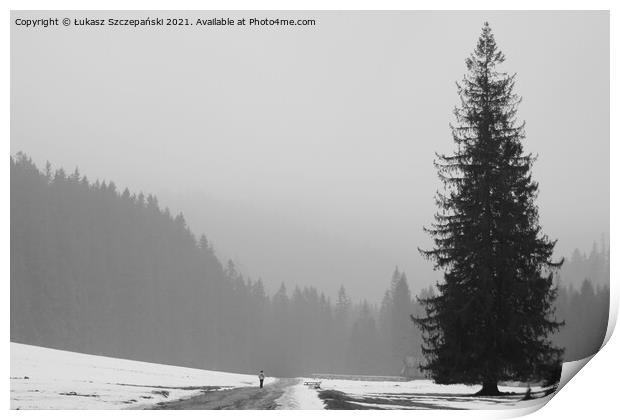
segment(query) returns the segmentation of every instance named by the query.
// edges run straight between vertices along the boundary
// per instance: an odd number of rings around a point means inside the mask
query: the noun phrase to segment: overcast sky
[[[543,230],[558,240],[557,255],[569,255],[576,246],[587,251],[602,233],[609,233],[609,15],[605,12],[302,12],[138,13],[134,16],[235,17],[272,16],[317,19],[314,27],[280,28],[220,27],[109,28],[62,27],[32,30],[11,25],[11,152],[24,151],[42,165],[46,160],[71,170],[77,166],[91,179],[114,180],[119,187],[155,193],[174,211],[183,210],[196,234],[205,231],[222,258],[233,257],[248,276],[262,276],[272,290],[280,283],[315,285],[332,294],[342,282],[354,296],[378,301],[396,264],[407,271],[413,292],[437,279],[430,266],[415,250],[431,243],[421,228],[432,221],[434,192],[439,186],[433,164],[434,153],[454,150],[449,129],[453,108],[458,102],[455,85],[465,72],[464,60],[475,46],[483,21],[488,20],[507,59],[504,70],[517,73],[516,92],[524,97],[519,115],[526,123],[526,150],[540,156],[534,167],[534,178],[540,182],[539,206]],[[124,17],[122,13],[13,12],[12,17]]]

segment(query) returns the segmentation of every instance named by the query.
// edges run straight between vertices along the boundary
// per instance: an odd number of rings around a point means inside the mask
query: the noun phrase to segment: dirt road
[[[257,387],[247,387],[218,391],[210,391],[188,399],[160,403],[151,409],[180,409],[199,410],[203,409],[207,410],[230,409],[254,409],[258,410],[269,409],[276,409],[277,405],[275,401],[282,395],[287,387],[293,385],[297,382],[295,379],[280,379],[275,382],[261,389]]]

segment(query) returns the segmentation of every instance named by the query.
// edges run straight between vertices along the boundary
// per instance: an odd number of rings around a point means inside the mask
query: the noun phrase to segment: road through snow
[[[231,409],[235,410],[244,409],[253,409],[257,410],[285,408],[280,406],[277,400],[281,398],[289,388],[296,386],[298,379],[279,379],[261,389],[257,387],[246,387],[217,391],[209,391],[202,394],[181,400],[166,402],[161,402],[153,407],[134,407],[138,409],[144,408],[165,409],[211,410],[224,409]]]

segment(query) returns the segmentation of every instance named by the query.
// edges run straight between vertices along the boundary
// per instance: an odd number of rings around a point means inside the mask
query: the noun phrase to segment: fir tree
[[[412,311],[412,303],[410,291],[405,273],[399,273],[397,268],[392,279],[391,290],[392,301],[391,316],[391,342],[392,354],[399,366],[394,366],[399,372],[406,357],[412,355],[412,349],[414,328],[411,324],[409,317]]]
[[[434,261],[436,269],[444,270],[444,281],[437,285],[439,295],[418,300],[425,306],[426,316],[413,319],[423,332],[425,344],[421,347],[426,361],[421,367],[438,383],[482,384],[481,395],[498,394],[498,381],[539,379],[559,366],[562,350],[553,346],[548,336],[562,325],[554,320],[552,305],[557,292],[552,283],[552,274],[563,262],[554,263],[551,258],[555,243],[541,232],[535,200],[539,186],[531,179],[532,156],[524,153],[521,141],[524,137],[523,125],[517,122],[516,113],[520,99],[513,91],[516,76],[500,72],[497,67],[504,62],[504,56],[497,46],[489,25],[485,23],[475,51],[466,61],[468,73],[457,87],[462,105],[455,109],[456,124],[451,127],[456,149],[453,155],[439,155],[435,164],[445,189],[437,194],[438,211],[435,216],[435,223],[425,230],[433,237],[435,245],[431,250],[421,251],[424,256]]]
[[[203,251],[207,251],[209,248],[209,244],[205,234],[202,234],[200,237],[198,247]]]
[[[351,304],[351,301],[347,294],[345,289],[342,284],[338,291],[338,295],[336,305],[337,317],[341,318],[343,323],[345,323],[347,319]]]

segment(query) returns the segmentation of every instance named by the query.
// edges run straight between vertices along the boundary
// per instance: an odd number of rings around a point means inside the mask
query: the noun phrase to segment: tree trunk
[[[495,396],[502,395],[497,386],[497,381],[489,380],[483,382],[483,384],[482,389],[476,394],[478,395],[489,396]]]

